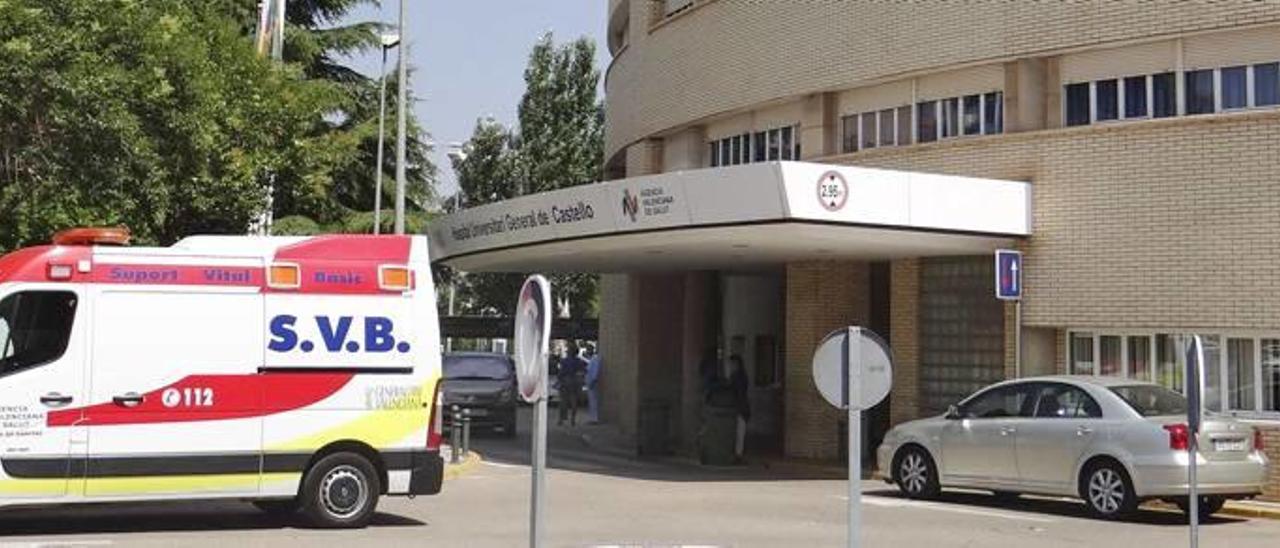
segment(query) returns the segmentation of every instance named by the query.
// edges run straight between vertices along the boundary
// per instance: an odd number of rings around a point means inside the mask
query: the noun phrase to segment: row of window
[[[786,160],[798,160],[802,157],[798,126],[789,126],[764,131],[731,136],[709,142],[709,159],[711,167],[737,165],[758,162]]]
[[[844,116],[841,120],[842,136],[841,151],[847,153],[879,147],[908,145],[914,142],[928,143],[941,139],[965,136],[998,134],[1003,132],[1003,92],[991,92],[920,102],[913,106],[905,106]]]
[[[1178,73],[1168,72],[1159,74],[1134,76],[1065,85],[1065,125],[1070,126],[1086,125],[1091,123],[1120,120],[1171,117],[1178,115]],[[1188,71],[1182,73],[1184,92],[1183,113],[1192,115],[1280,105],[1280,63],[1265,63]]]
[[[1250,414],[1264,413],[1269,415],[1280,413],[1280,336],[1270,337],[1217,333],[1201,334],[1205,352],[1205,406],[1209,410]],[[1072,374],[1116,376],[1153,382],[1180,392],[1185,392],[1185,349],[1190,337],[1183,335],[1154,333],[1144,334],[1114,334],[1091,332],[1071,332],[1069,340],[1069,367]]]

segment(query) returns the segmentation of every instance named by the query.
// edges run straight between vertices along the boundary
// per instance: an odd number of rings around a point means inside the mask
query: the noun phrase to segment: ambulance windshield
[[[27,291],[9,295],[0,301],[0,376],[6,375],[54,361],[63,355],[67,347],[74,320],[77,298],[74,293],[62,291]]]

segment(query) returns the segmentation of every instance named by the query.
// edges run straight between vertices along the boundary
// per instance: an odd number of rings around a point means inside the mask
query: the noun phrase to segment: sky
[[[605,37],[607,0],[408,0],[406,30],[411,66],[417,69],[411,78],[412,88],[420,100],[416,107],[417,118],[431,134],[436,144],[433,161],[440,169],[440,192],[443,197],[457,190],[456,181],[446,154],[450,143],[462,142],[469,138],[478,118],[491,116],[508,127],[514,124],[518,102],[524,91],[523,73],[531,47],[544,32],[553,31],[558,44],[584,36],[596,40],[598,65],[602,76],[609,60]],[[381,8],[369,5],[350,14],[350,21],[381,20],[394,24],[398,18],[399,0],[383,0]],[[355,58],[352,65],[366,74],[377,77],[381,55],[375,51]],[[388,153],[394,154],[395,119],[387,119]],[[388,60],[388,72],[395,77],[395,56],[394,51]]]

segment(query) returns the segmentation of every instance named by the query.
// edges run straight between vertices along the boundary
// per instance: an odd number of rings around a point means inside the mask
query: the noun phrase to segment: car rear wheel
[[[910,446],[901,450],[895,464],[894,471],[894,478],[901,492],[909,498],[918,499],[926,499],[936,497],[940,491],[940,486],[936,467],[932,458],[924,449],[916,446]]]
[[[1082,472],[1080,491],[1091,513],[1097,517],[1108,519],[1120,518],[1135,511],[1137,506],[1137,498],[1127,473],[1119,464],[1112,461],[1097,461]]]
[[[1201,522],[1207,521],[1210,517],[1218,512],[1224,507],[1226,501],[1223,497],[1205,496],[1200,496],[1198,503],[1198,517]],[[1190,507],[1188,498],[1184,498],[1176,501],[1175,503],[1184,514],[1190,514]]]
[[[374,515],[381,490],[380,478],[372,464],[364,457],[356,453],[340,452],[325,457],[315,464],[305,475],[301,498],[303,512],[314,526],[329,528],[360,528],[366,526]]]

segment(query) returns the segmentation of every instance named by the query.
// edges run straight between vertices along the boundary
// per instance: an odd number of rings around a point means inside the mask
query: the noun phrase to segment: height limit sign
[[[996,298],[1003,300],[1021,300],[1023,291],[1022,277],[1023,273],[1023,257],[1021,252],[1014,250],[996,250],[995,255],[995,274]]]

